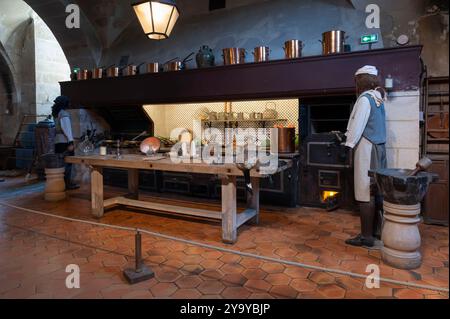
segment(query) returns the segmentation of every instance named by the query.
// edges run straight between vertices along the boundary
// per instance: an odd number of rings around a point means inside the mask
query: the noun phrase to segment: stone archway
[[[52,32],[60,44],[66,56],[70,66],[75,67],[92,68],[97,66],[102,56],[102,45],[93,26],[81,9],[81,29],[66,29],[65,22],[67,16],[66,9],[67,5],[79,2],[75,0],[49,0],[45,1],[39,0],[24,0],[39,16],[46,24]]]
[[[11,69],[13,64],[10,62],[5,50],[2,44],[0,42],[0,113],[8,115],[13,114],[15,110],[15,106],[18,101],[18,94],[15,83],[13,73]]]
[[[51,31],[46,24],[31,7],[21,0],[11,0],[7,2],[0,2],[0,48],[0,134],[1,138],[0,143],[6,145],[12,145],[18,133],[21,129],[21,123],[25,115],[32,115],[26,119],[30,123],[41,120],[43,118],[34,118],[35,115],[49,115],[54,98],[60,94],[59,82],[70,80],[70,68],[63,50]]]

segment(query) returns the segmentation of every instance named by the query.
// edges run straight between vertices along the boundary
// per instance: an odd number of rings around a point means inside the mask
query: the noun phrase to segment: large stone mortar
[[[424,172],[417,173],[417,176],[407,176],[412,170],[394,169],[382,169],[371,172],[371,175],[375,177],[376,182],[384,197],[384,219],[382,233],[383,248],[381,252],[382,258],[385,263],[397,268],[404,269],[415,269],[421,266],[422,258],[420,251],[421,241],[420,233],[418,227],[420,211],[420,203],[426,194],[430,183],[437,179],[437,175]]]

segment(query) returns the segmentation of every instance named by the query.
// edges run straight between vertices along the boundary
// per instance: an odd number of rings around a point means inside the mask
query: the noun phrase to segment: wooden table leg
[[[103,169],[100,167],[93,167],[91,173],[91,202],[92,214],[96,217],[101,218],[104,214],[104,208],[103,185]]]
[[[253,195],[248,194],[247,197],[247,208],[253,209],[256,210],[256,215],[251,221],[251,223],[256,224],[260,223],[259,222],[260,202],[260,179],[252,176],[251,181],[253,191]]]
[[[128,172],[128,188],[129,194],[127,197],[131,199],[139,199],[139,170],[137,169],[129,169]]]
[[[223,242],[231,244],[236,242],[237,236],[237,206],[236,183],[236,176],[227,176],[222,178],[222,236]]]

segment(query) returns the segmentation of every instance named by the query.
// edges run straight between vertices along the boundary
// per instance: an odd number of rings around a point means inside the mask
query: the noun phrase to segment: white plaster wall
[[[410,91],[408,92],[399,92],[391,93],[385,104],[386,109],[387,127],[387,155],[389,168],[396,168],[413,169],[419,158],[420,150],[420,130],[419,125],[420,103],[420,91]]]

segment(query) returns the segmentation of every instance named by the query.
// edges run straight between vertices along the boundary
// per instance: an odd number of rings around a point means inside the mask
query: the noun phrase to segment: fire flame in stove
[[[325,200],[330,199],[338,195],[339,193],[335,191],[326,191],[322,192],[322,197],[323,201],[327,201]]]

